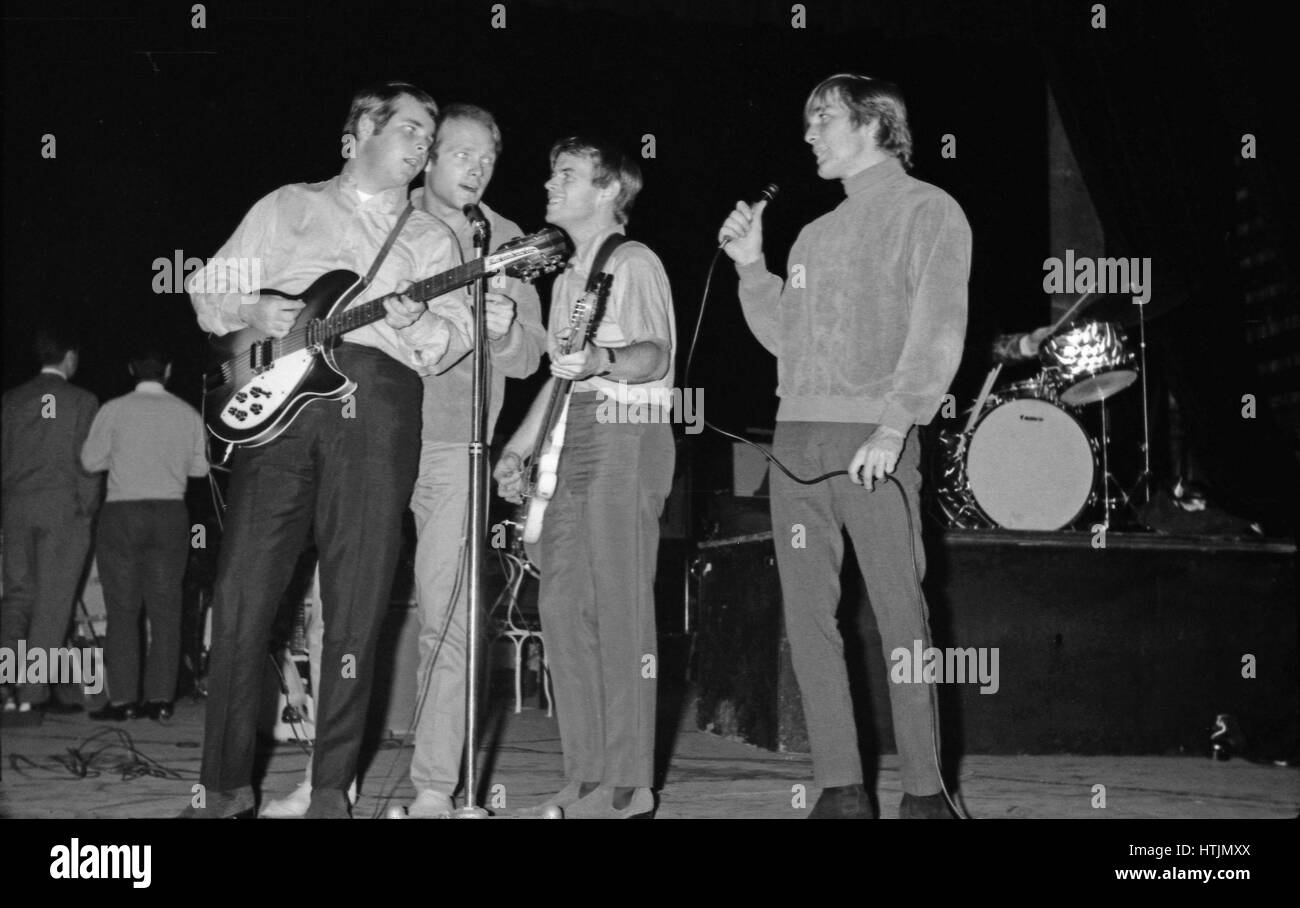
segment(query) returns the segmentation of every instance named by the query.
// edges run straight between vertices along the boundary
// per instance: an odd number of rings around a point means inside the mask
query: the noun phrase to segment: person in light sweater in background
[[[929,645],[927,608],[919,583],[925,564],[920,532],[920,444],[916,427],[931,422],[958,368],[964,347],[972,234],[960,206],[945,191],[910,177],[911,139],[904,102],[896,85],[864,76],[841,73],[814,87],[804,106],[805,132],[822,179],[842,181],[847,198],[803,229],[790,251],[787,281],[769,272],[762,250],[762,215],[767,202],[737,205],[718,233],[740,276],[739,295],[746,321],[758,340],[778,358],[778,411],[773,454],[796,475],[806,479],[847,468],[848,475],[804,486],[773,470],[771,489],[772,518],[787,630],[809,730],[816,782],[822,791],[811,818],[874,818],[878,813],[864,785],[841,637],[836,623],[844,529],[852,540],[879,629],[886,662],[895,649]],[[937,769],[938,723],[928,685],[890,681],[890,697],[903,786],[901,817],[951,818]],[[907,501],[892,484],[885,475],[895,476]]]
[[[160,721],[172,718],[180,656],[183,578],[191,543],[190,524],[184,498],[188,479],[205,477],[209,471],[204,427],[198,412],[188,403],[164,389],[172,368],[164,354],[146,349],[132,359],[129,368],[137,383],[134,391],[107,403],[97,414],[81,452],[81,465],[89,472],[108,472],[106,504],[101,511],[96,546],[108,620],[107,657],[109,704],[90,715],[92,719],[119,721],[143,715]],[[141,665],[142,612],[149,620],[150,640],[145,664],[143,697],[140,683]]]

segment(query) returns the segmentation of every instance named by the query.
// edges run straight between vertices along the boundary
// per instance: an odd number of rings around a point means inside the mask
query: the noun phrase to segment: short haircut
[[[424,91],[409,83],[398,81],[389,81],[364,88],[354,95],[348,117],[343,127],[343,133],[359,137],[359,126],[362,115],[369,115],[375,125],[375,133],[381,132],[393,115],[397,100],[405,94],[424,106],[432,120],[437,124],[439,112],[436,102]]]
[[[149,345],[138,348],[131,358],[130,363],[132,372],[137,381],[164,381],[167,367],[170,363],[170,358],[160,347]]]
[[[603,189],[616,179],[620,185],[620,191],[614,202],[614,214],[619,224],[628,223],[628,214],[643,185],[642,175],[638,163],[604,138],[578,135],[561,139],[552,146],[549,159],[552,169],[560,154],[569,154],[586,158],[591,161],[593,170],[593,185]]]
[[[490,134],[494,144],[494,153],[500,157],[503,145],[501,131],[493,115],[485,109],[476,105],[460,102],[454,102],[443,107],[436,121],[439,136],[444,124],[453,120],[464,120],[476,123],[484,127]],[[430,159],[436,160],[440,140],[435,136],[430,153]]]
[[[55,326],[45,326],[36,331],[33,338],[33,352],[42,367],[59,365],[69,351],[78,352],[81,346],[74,334],[64,328]]]
[[[843,73],[826,78],[812,90],[804,106],[804,128],[814,107],[831,99],[838,99],[848,108],[853,127],[863,126],[873,121],[878,122],[877,143],[880,148],[898,158],[905,169],[912,167],[912,137],[908,123],[906,106],[900,89],[894,83],[860,75]]]

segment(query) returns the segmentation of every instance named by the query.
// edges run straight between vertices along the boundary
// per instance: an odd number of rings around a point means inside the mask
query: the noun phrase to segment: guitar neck
[[[485,273],[484,260],[477,259],[413,284],[404,294],[417,302],[425,302],[471,283]],[[332,337],[352,331],[383,318],[386,313],[384,301],[396,295],[391,293],[352,307],[324,319],[322,337]]]
[[[569,379],[557,379],[552,389],[540,431],[535,441],[531,463],[536,468],[550,443],[553,434],[563,413],[565,403],[572,388],[573,381]]]

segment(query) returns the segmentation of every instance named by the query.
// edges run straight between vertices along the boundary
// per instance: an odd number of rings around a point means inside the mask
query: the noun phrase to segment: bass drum
[[[996,527],[1019,530],[1059,530],[1076,522],[1094,495],[1097,468],[1096,445],[1072,414],[1047,401],[1033,398],[999,400],[987,409],[963,444],[950,442],[939,501],[954,525],[967,528]]]

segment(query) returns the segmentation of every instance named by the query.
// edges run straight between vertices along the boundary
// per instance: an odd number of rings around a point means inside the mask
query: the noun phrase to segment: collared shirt
[[[347,269],[361,276],[367,273],[406,202],[406,187],[393,188],[361,201],[350,165],[341,174],[324,182],[282,186],[257,202],[213,259],[186,282],[202,329],[221,335],[247,326],[239,306],[256,301],[255,293],[270,288],[296,296],[328,270]],[[401,280],[418,281],[450,269],[457,263],[447,230],[427,213],[414,210],[370,286],[353,301],[349,307],[392,293]],[[399,331],[380,320],[343,335],[345,341],[377,348],[423,374],[431,374],[447,347],[452,331],[445,321],[426,311],[415,324]]]
[[[203,423],[197,411],[185,401],[166,391],[160,382],[141,381],[133,392],[108,402],[97,413],[81,453],[82,467],[91,472],[108,471],[107,501],[160,500],[179,500],[184,498],[187,479],[205,476],[208,471]]]
[[[670,286],[665,270],[657,255],[641,242],[629,241],[618,247],[603,269],[613,276],[611,291],[593,339],[597,346],[618,348],[644,341],[657,341],[669,351],[668,369],[661,378],[641,383],[629,383],[595,376],[573,384],[574,391],[597,391],[621,405],[644,406],[648,404],[666,414],[671,411],[676,349],[675,319]],[[583,297],[591,267],[599,249],[610,234],[624,232],[616,225],[596,236],[590,246],[574,259],[554,283],[548,327],[548,349],[552,359],[560,353],[557,333],[569,324],[574,304]]]
[[[500,283],[496,278],[489,280],[489,289],[509,296],[516,302],[516,319],[506,336],[489,344],[491,359],[491,387],[488,429],[489,442],[503,402],[506,377],[525,378],[536,372],[546,343],[539,297],[534,286],[506,275]],[[471,400],[473,379],[473,357],[464,355],[465,349],[457,337],[453,338],[448,352],[440,365],[444,367],[459,355],[453,366],[438,374],[424,377],[422,439],[433,442],[468,442],[472,434]],[[489,222],[492,251],[524,234],[516,223],[502,216],[485,203],[479,203]],[[437,219],[456,241],[457,262],[462,263],[473,254],[473,226],[466,220],[456,232],[441,219]],[[422,211],[425,190],[419,187],[411,195],[411,202]]]

